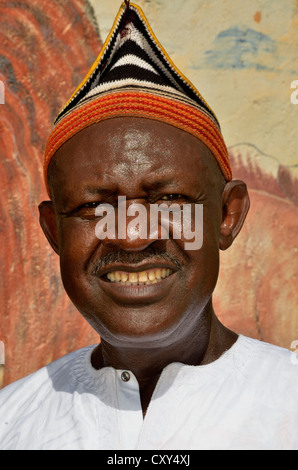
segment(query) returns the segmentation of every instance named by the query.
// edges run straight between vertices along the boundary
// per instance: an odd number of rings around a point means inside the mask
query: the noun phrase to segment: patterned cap
[[[158,41],[142,11],[138,6],[126,1],[123,2],[101,52],[87,75],[58,115],[46,146],[44,164],[44,173],[46,185],[49,193],[47,174],[48,166],[54,154],[67,140],[85,128],[95,123],[115,117],[135,116],[151,119],[167,123],[185,131],[201,140],[210,150],[216,159],[227,181],[232,180],[232,175],[227,148],[223,139],[218,121],[214,113],[192,83],[179,71]]]

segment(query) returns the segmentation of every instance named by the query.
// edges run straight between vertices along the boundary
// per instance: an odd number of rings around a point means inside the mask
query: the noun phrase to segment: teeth
[[[147,271],[135,272],[129,272],[131,273],[120,271],[108,272],[107,277],[110,282],[119,283],[126,285],[147,285],[156,283],[161,280],[167,277],[172,273],[172,269],[160,268],[152,269]]]
[[[107,276],[110,281],[113,282],[115,281],[115,278],[114,273],[110,272],[112,273],[108,273]]]
[[[167,276],[167,271],[164,267],[161,272],[161,277],[164,278]]]
[[[138,281],[138,277],[137,273],[129,273],[129,282],[133,283],[137,283]]]
[[[139,282],[140,282],[144,283],[148,281],[148,279],[147,272],[145,271],[140,273],[139,274]]]

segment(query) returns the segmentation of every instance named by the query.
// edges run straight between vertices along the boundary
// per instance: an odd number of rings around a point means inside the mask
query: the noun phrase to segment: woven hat
[[[137,5],[124,1],[121,6],[110,32],[98,57],[85,78],[62,109],[56,119],[46,146],[44,162],[44,173],[46,185],[49,193],[47,174],[48,166],[54,154],[67,140],[85,128],[95,123],[115,117],[134,116],[152,119],[170,124],[193,135],[202,141],[210,150],[216,159],[227,181],[231,180],[232,174],[227,149],[221,133],[220,126],[214,113],[192,83],[179,71],[158,41],[142,11]]]

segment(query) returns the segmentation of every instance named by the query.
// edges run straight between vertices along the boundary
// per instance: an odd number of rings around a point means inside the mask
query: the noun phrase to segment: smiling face
[[[119,344],[154,345],[167,344],[182,336],[186,336],[208,316],[212,293],[216,284],[219,264],[219,240],[222,211],[221,197],[224,185],[224,180],[216,162],[209,150],[196,138],[172,126],[147,119],[126,117],[111,119],[89,127],[72,138],[60,148],[50,166],[49,172],[55,220],[49,216],[47,224],[56,238],[56,250],[60,256],[61,273],[64,286],[72,302],[104,340],[115,345]],[[149,208],[150,204],[203,204],[204,215],[202,248],[198,250],[185,250],[185,239],[171,239],[171,229],[169,239],[143,239],[132,237],[99,240],[94,232],[99,219],[95,213],[95,207],[106,202],[116,208],[119,196],[126,196],[127,206],[137,202]]]

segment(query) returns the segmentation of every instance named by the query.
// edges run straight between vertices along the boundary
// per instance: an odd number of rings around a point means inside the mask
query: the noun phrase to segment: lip
[[[108,265],[104,268],[97,271],[95,275],[98,277],[102,277],[106,275],[106,274],[110,272],[123,271],[132,273],[133,272],[140,272],[152,269],[156,269],[160,268],[171,269],[173,273],[177,271],[177,267],[171,263],[167,262],[163,262],[159,261],[149,263],[145,261],[141,263],[133,264],[127,264],[115,263]]]
[[[152,303],[169,294],[169,291],[174,283],[178,273],[177,267],[171,263],[158,261],[149,263],[145,262],[132,265],[114,263],[97,272],[95,275],[97,277],[101,287],[105,294],[112,298],[117,302],[134,304],[147,303]],[[120,283],[108,282],[102,278],[108,273],[117,271],[138,272],[161,268],[171,269],[172,273],[167,277],[153,284],[145,285],[121,285]]]

